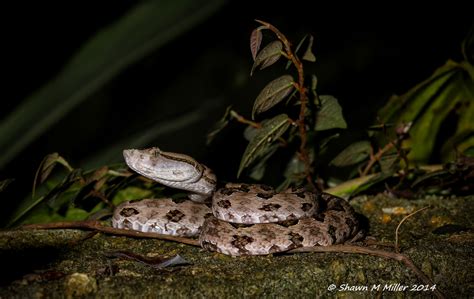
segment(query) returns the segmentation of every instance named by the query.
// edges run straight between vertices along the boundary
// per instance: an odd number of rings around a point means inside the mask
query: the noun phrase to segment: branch
[[[20,229],[82,229],[91,230],[108,234],[126,236],[138,238],[151,238],[176,242],[200,247],[199,241],[189,238],[166,235],[154,233],[149,233],[131,230],[121,229],[111,227],[102,225],[99,221],[91,220],[87,220],[85,221],[59,222],[40,224],[23,225]]]
[[[425,284],[430,285],[434,285],[430,278],[423,273],[413,262],[409,257],[403,254],[376,249],[371,248],[352,245],[334,245],[330,246],[326,246],[304,247],[291,250],[286,252],[289,253],[316,252],[332,252],[341,253],[362,254],[376,256],[384,258],[391,259],[401,262],[407,267],[412,270],[421,281]],[[445,296],[437,289],[434,290],[435,295],[439,298],[445,298]]]
[[[376,162],[380,161],[381,157],[388,151],[394,147],[394,143],[392,142],[390,142],[387,144],[374,155],[371,155],[370,159],[367,165],[363,171],[361,175],[361,177],[363,177],[367,175],[370,170]]]
[[[236,112],[237,111],[231,110],[230,113],[231,117],[235,118],[238,122],[248,125],[253,126],[251,127],[257,128],[257,129],[262,127],[262,125],[261,124],[247,119]]]
[[[312,178],[311,164],[307,148],[307,134],[305,124],[305,118],[308,100],[307,91],[304,85],[304,76],[303,65],[297,56],[293,52],[291,48],[291,44],[284,34],[283,34],[275,27],[269,23],[259,20],[255,21],[263,25],[268,29],[272,31],[283,44],[284,46],[287,58],[293,63],[297,70],[298,76],[298,82],[295,86],[300,95],[300,108],[299,117],[297,122],[301,141],[299,152],[300,159],[304,162],[305,168],[305,176],[309,185],[313,190],[317,190]]]

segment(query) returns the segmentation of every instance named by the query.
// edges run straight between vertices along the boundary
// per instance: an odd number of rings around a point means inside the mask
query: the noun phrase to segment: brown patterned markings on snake
[[[196,236],[200,231],[205,220],[211,213],[211,209],[205,205],[188,200],[180,203],[176,203],[171,199],[147,199],[136,202],[124,202],[115,209],[112,221],[113,226],[119,228],[125,228],[147,232],[153,232],[162,234],[192,236]]]
[[[213,197],[212,211],[215,217],[224,221],[250,224],[259,223],[273,223],[297,218],[308,217],[314,214],[318,208],[314,193],[304,192],[299,188],[295,194],[291,190],[284,192],[276,193],[273,188],[263,185],[254,185],[230,183],[215,193]]]
[[[134,170],[165,185],[193,192],[188,196],[193,200],[201,202],[214,193],[212,206],[188,201],[166,199],[156,200],[148,199],[137,202],[126,202],[116,208],[112,221],[114,227],[173,235],[194,236],[198,235],[201,246],[206,249],[232,255],[261,255],[289,250],[297,247],[324,246],[340,243],[360,235],[358,221],[351,206],[344,200],[325,193],[310,193],[301,188],[294,188],[278,193],[269,186],[231,183],[215,192],[215,177],[210,169],[186,155],[163,152],[156,148],[142,150],[125,150],[124,156],[128,165]]]

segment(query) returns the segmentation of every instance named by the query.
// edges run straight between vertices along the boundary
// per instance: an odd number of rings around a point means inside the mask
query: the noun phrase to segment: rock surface
[[[431,290],[410,291],[411,287],[423,284],[413,272],[397,261],[359,254],[327,253],[310,253],[234,258],[220,254],[207,252],[197,247],[160,240],[111,236],[76,230],[13,230],[0,232],[0,255],[2,266],[0,272],[0,298],[69,298],[82,297],[129,298],[134,297],[175,298],[284,297],[397,297],[429,297],[434,295]],[[427,206],[431,208],[416,214],[402,224],[399,235],[401,250],[436,284],[436,288],[449,298],[458,297],[467,297],[474,294],[474,267],[472,261],[474,254],[473,196],[460,198],[427,198],[419,200],[392,199],[379,195],[374,197],[360,197],[351,201],[357,211],[368,218],[369,235],[380,242],[393,244],[396,228],[401,219],[412,211]],[[160,269],[156,269],[136,261],[110,257],[109,252],[126,251],[147,257],[172,256],[179,254],[192,264]],[[335,286],[336,290],[328,291],[331,285]]]

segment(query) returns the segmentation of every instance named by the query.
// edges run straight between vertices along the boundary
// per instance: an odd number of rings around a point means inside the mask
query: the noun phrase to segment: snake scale
[[[189,237],[199,237],[199,242],[204,249],[234,256],[245,255],[263,255],[291,250],[299,247],[326,246],[356,239],[362,235],[355,212],[345,200],[326,193],[312,193],[300,188],[291,188],[279,193],[266,185],[229,183],[216,191],[216,177],[209,168],[186,155],[162,151],[157,147],[140,150],[134,149],[124,150],[124,157],[128,166],[137,173],[167,186],[189,191],[189,200],[159,199],[148,199],[124,202],[115,209],[112,221],[114,227],[155,233]]]

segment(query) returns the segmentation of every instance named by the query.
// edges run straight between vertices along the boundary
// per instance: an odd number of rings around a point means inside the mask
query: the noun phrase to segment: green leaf
[[[408,155],[409,160],[419,163],[427,163],[434,153],[441,154],[444,161],[452,159],[455,155],[455,148],[467,149],[471,146],[469,139],[474,133],[473,111],[474,93],[474,68],[466,61],[459,63],[448,61],[445,65],[436,70],[432,76],[411,89],[403,95],[393,97],[378,113],[379,117],[383,123],[394,123],[396,127],[403,123],[413,123],[410,133],[410,139],[404,141],[403,147],[411,149]],[[440,131],[447,125],[446,120],[451,120],[449,126],[456,125],[456,131],[453,136],[447,138]],[[436,139],[443,135],[445,142],[441,147],[436,147]],[[386,135],[380,138],[386,139]]]
[[[9,115],[0,124],[0,147],[2,151],[0,158],[0,167],[5,165],[51,126],[67,115],[69,111],[81,104],[92,94],[98,90],[128,66],[138,61],[165,44],[191,28],[211,14],[225,2],[221,0],[197,1],[193,0],[180,0],[176,1],[140,1],[128,13],[115,23],[101,30],[80,49],[58,75],[42,88],[34,93],[24,101]]]
[[[254,137],[249,143],[242,157],[238,172],[236,177],[239,177],[242,171],[258,158],[262,156],[268,149],[273,143],[276,140],[289,128],[290,124],[288,116],[285,114],[280,114],[266,122]]]
[[[311,76],[311,85],[310,89],[313,96],[315,97],[317,96],[317,92],[316,92],[318,80],[317,81],[317,76],[313,74]],[[317,103],[315,104],[319,105],[322,103]]]
[[[307,34],[303,36],[303,37],[298,44],[294,52],[296,55],[297,53],[306,39],[309,35]],[[290,60],[288,60],[287,65],[286,63],[285,69],[288,69],[292,63],[292,61]]]
[[[337,128],[341,128],[343,129],[347,128],[347,123],[346,123],[342,113],[342,109],[338,102],[336,98],[330,95],[320,95],[319,98],[321,102],[321,107],[316,113],[315,131],[319,131]]]
[[[249,177],[253,179],[258,181],[262,179],[264,175],[266,168],[267,162],[272,155],[276,152],[279,147],[279,145],[278,144],[274,144],[268,148],[265,153],[262,153],[262,157],[258,162],[252,169],[249,175]]]
[[[398,154],[396,153],[392,153],[394,154],[389,154],[382,156],[379,162],[381,169],[382,173],[393,173],[399,169],[400,165],[400,158]]]
[[[391,177],[392,177],[393,173],[377,173],[379,174],[370,175],[365,177],[359,178],[357,179],[363,179],[367,177],[371,178],[366,182],[359,186],[354,190],[351,193],[350,197],[352,197],[360,193],[369,189],[375,185],[380,183]]]
[[[40,184],[46,181],[50,175],[56,164],[60,164],[64,166],[68,171],[73,171],[73,169],[65,159],[57,153],[53,153],[46,156],[42,161],[39,166],[34,179],[32,191],[32,197],[36,196],[35,195],[36,185],[39,182]],[[39,176],[39,180],[38,179]]]
[[[68,209],[64,218],[64,221],[79,221],[87,219],[89,215],[89,212],[79,208],[72,208],[72,207]]]
[[[454,73],[453,68],[445,65],[439,69],[428,79],[419,84],[402,96],[392,96],[389,101],[378,113],[380,119],[383,123],[387,123],[396,121],[408,123],[409,121],[413,121],[422,112],[424,107],[426,107],[432,97],[436,95],[440,87],[444,85],[451,77]],[[413,97],[419,98],[414,102]]]
[[[112,200],[113,205],[118,205],[123,202],[125,201],[137,199],[141,199],[149,197],[152,193],[152,191],[150,190],[137,187],[133,186],[129,186],[121,190],[116,193]]]
[[[228,106],[222,118],[215,124],[214,125],[211,131],[207,134],[206,139],[206,145],[210,145],[214,139],[217,135],[219,133],[229,124],[230,117],[230,113],[232,106]]]
[[[316,58],[312,51],[314,37],[311,35],[309,35],[310,37],[307,48],[302,58],[304,60],[311,62],[315,62],[316,60]]]
[[[433,151],[439,151],[435,148],[436,137],[440,132],[443,123],[448,117],[452,113],[457,110],[460,114],[457,124],[457,133],[451,138],[458,138],[463,135],[468,136],[474,134],[473,109],[469,107],[474,105],[474,94],[473,90],[474,82],[466,72],[458,69],[443,85],[438,88],[436,95],[429,99],[429,104],[422,109],[414,122],[410,132],[411,138],[403,145],[411,149],[407,157],[412,161],[428,162]],[[455,157],[454,149],[452,148],[446,155],[447,159]],[[412,102],[424,101],[424,98],[412,97]],[[447,142],[453,142],[453,139],[448,139]],[[464,107],[458,110],[457,107]],[[404,113],[403,117],[408,113]],[[461,139],[458,143],[462,143]]]
[[[81,181],[82,177],[82,169],[75,169],[64,178],[64,179],[45,195],[35,198],[29,197],[25,198],[15,210],[10,217],[7,222],[8,227],[14,224],[29,212],[29,211],[42,202],[46,201],[50,201],[54,205],[56,200],[63,194],[67,192],[69,188],[73,186],[74,183]]]
[[[360,141],[354,143],[350,145],[337,155],[330,163],[331,164],[337,167],[343,167],[353,165],[363,161],[368,158],[371,152],[371,146],[370,142],[366,141]]]
[[[257,114],[266,111],[271,108],[277,104],[290,94],[294,87],[294,81],[292,75],[284,75],[267,84],[257,97],[254,104],[252,112],[252,119],[254,119],[255,114]]]
[[[270,43],[264,48],[260,51],[256,57],[253,65],[251,69],[250,75],[251,77],[256,67],[260,66],[260,70],[261,70],[272,65],[273,64],[278,61],[282,54],[282,50],[283,46],[282,42],[281,42],[277,40]]]
[[[265,28],[264,26],[260,26],[252,31],[250,39],[250,46],[253,60],[255,61],[258,51],[259,51],[262,40],[262,34],[261,30]]]

